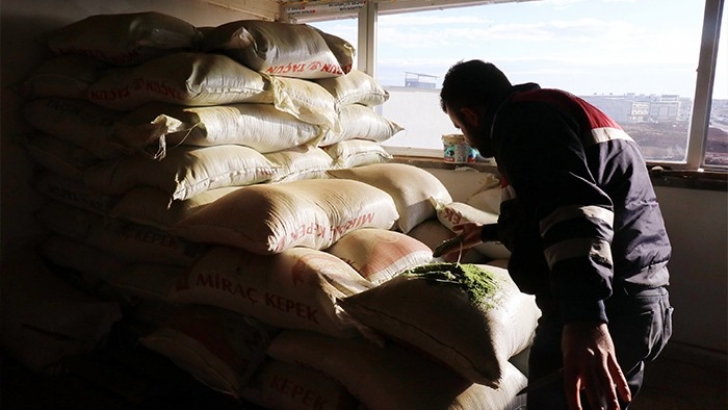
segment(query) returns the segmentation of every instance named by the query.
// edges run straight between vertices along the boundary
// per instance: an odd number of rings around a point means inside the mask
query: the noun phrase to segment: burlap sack
[[[527,383],[526,377],[508,362],[504,363],[500,387],[495,389],[483,385],[471,383],[454,372],[443,363],[432,360],[415,350],[393,342],[380,347],[361,338],[339,339],[304,331],[284,330],[272,340],[267,353],[276,360],[306,366],[329,375],[339,381],[359,400],[369,409],[386,410],[416,409],[421,410],[504,410],[514,408],[509,406],[517,394]]]
[[[20,84],[18,91],[25,99],[34,99],[48,97],[53,97],[77,99],[85,99],[90,85],[97,81],[103,69],[107,67],[105,63],[90,57],[75,55],[59,55],[43,62]]]
[[[225,246],[218,246],[213,248],[180,276],[166,297],[167,301],[176,304],[195,304],[212,305],[256,318],[269,325],[280,328],[304,329],[339,337],[350,337],[357,333],[348,317],[336,304],[337,299],[358,293],[373,286],[342,260],[325,252],[303,248],[293,248],[275,255],[258,255]]]
[[[509,358],[523,350],[531,344],[540,313],[533,296],[521,293],[506,270],[487,265],[460,265],[466,273],[474,268],[487,274],[478,274],[475,288],[470,281],[476,278],[471,273],[461,277],[456,273],[460,268],[452,264],[443,264],[441,269],[450,272],[449,276],[404,273],[372,289],[343,299],[339,303],[349,314],[364,325],[377,331],[392,339],[404,342],[448,365],[468,380],[493,387],[499,387]]]
[[[409,236],[395,231],[373,228],[366,228],[352,231],[345,235],[325,251],[334,255],[345,261],[365,278],[375,284],[387,281],[401,272],[432,261],[432,250],[425,244]]]
[[[474,223],[482,225],[497,224],[498,219],[498,215],[490,212],[483,211],[465,203],[457,202],[453,202],[445,205],[441,204],[436,204],[437,214],[438,220],[449,229],[456,233],[461,232],[453,228],[456,226],[468,223]],[[477,245],[473,248],[485,255],[494,259],[506,259],[510,257],[510,251],[499,241],[489,241]]]
[[[121,197],[108,212],[108,216],[158,228],[165,231],[170,231],[175,224],[198,211],[208,204],[213,202],[227,194],[244,187],[228,187],[211,189],[200,193],[191,198],[184,200],[172,200],[168,193],[156,188],[144,186],[138,186],[133,188]]]
[[[242,397],[249,402],[267,409],[288,410],[310,409],[331,410],[361,410],[360,404],[346,389],[343,385],[333,378],[310,367],[276,360],[268,358],[260,367],[258,371],[242,393]]]
[[[447,189],[440,180],[425,170],[412,165],[392,163],[374,164],[347,169],[334,170],[329,172],[333,177],[361,181],[381,189],[391,195],[395,202],[400,217],[397,223],[398,228],[404,233],[408,232],[418,224],[425,220],[436,216],[435,208],[431,201],[433,199],[439,203],[451,203],[452,199]]]
[[[329,177],[326,172],[334,168],[334,162],[332,158],[326,151],[313,145],[302,145],[295,147],[286,149],[264,155],[272,163],[280,166],[276,176],[271,179],[271,182],[280,183],[307,179],[320,179]]]
[[[49,199],[55,200],[76,207],[103,215],[106,215],[116,204],[119,200],[119,196],[108,195],[99,193],[89,188],[80,180],[67,177],[47,171],[43,171],[36,174],[31,178],[30,185],[37,191]]]
[[[336,57],[318,30],[308,25],[258,20],[240,20],[223,24],[205,33],[204,49],[209,52],[220,52],[225,54],[253,70],[270,75],[307,79],[334,77],[345,74]],[[352,69],[350,64],[347,68]]]
[[[354,69],[345,75],[337,77],[313,80],[333,95],[338,105],[342,107],[348,105],[355,104],[359,104],[367,106],[376,106],[381,105],[388,101],[390,96],[388,91],[381,86],[379,82],[369,75],[357,69]]]
[[[269,153],[294,147],[317,140],[323,132],[319,126],[304,122],[270,104],[246,103],[207,107],[184,107],[172,104],[151,103],[131,112],[121,120],[114,132],[114,138],[126,147],[133,149],[144,149],[161,157],[166,156],[166,150],[179,145],[197,146],[240,145],[249,147],[261,153]]]
[[[194,147],[181,146],[171,151],[163,160],[157,161],[140,154],[127,156],[120,159],[102,162],[86,170],[83,177],[85,184],[96,191],[112,195],[123,195],[136,186],[143,185],[155,187],[168,193],[171,199],[184,200],[214,188],[249,185],[267,181],[277,174],[279,166],[272,163],[262,154],[248,147],[230,145],[232,146]]]
[[[88,56],[115,65],[130,65],[139,64],[156,57],[178,51],[196,49],[199,45],[202,36],[195,26],[183,20],[157,12],[142,12],[138,13],[94,15],[47,33],[47,43],[51,50],[57,54],[76,54]]]
[[[337,142],[355,139],[361,139],[382,142],[391,138],[404,129],[404,128],[365,106],[357,104],[353,104],[345,106],[341,106],[338,115],[340,127],[340,131],[336,132],[329,130],[324,134],[322,139],[319,143],[320,146],[326,146],[331,145]]]
[[[173,363],[209,388],[237,399],[241,397],[243,391],[265,359],[265,352],[273,333],[264,326],[257,325],[257,321],[231,311],[210,306],[184,306],[173,310],[171,314],[162,320],[154,330],[139,339],[141,345],[170,359]],[[143,309],[134,311],[137,316],[145,314]]]
[[[184,266],[190,265],[203,253],[205,245],[190,242],[153,227],[138,224],[109,218],[72,206],[55,201],[47,203],[36,212],[35,216],[42,226],[55,233],[65,236],[112,255],[128,263],[155,263]]]
[[[272,103],[272,93],[268,81],[260,74],[223,55],[199,53],[175,53],[165,56],[156,58],[134,67],[120,68],[108,72],[89,87],[88,99],[101,106],[117,110],[129,111],[151,102],[162,102],[188,106],[210,106],[243,102]]]
[[[381,144],[373,141],[357,139],[342,141],[323,147],[323,148],[333,159],[333,165],[335,169],[346,169],[373,164],[382,163],[390,161],[393,157]]]
[[[328,248],[342,236],[352,230],[371,227],[391,230],[398,216],[394,201],[387,193],[373,186],[357,181],[333,179],[303,180],[277,184],[261,184],[245,187],[221,198],[175,225],[174,233],[193,241],[223,244],[262,254],[278,253],[293,247],[304,247],[318,250]]]
[[[55,98],[43,98],[26,102],[23,107],[24,118],[37,130],[63,139],[90,152],[97,157],[103,159],[117,158],[126,155],[127,151],[124,147],[113,140],[115,126],[122,117],[120,113],[101,107],[87,101],[79,99]]]

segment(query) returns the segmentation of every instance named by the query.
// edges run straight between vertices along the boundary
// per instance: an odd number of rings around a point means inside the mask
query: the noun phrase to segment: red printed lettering
[[[319,322],[316,316],[318,312],[318,310],[304,304],[289,299],[282,296],[270,293],[265,293],[265,304],[269,307],[287,313],[293,313],[299,318],[318,324]]]

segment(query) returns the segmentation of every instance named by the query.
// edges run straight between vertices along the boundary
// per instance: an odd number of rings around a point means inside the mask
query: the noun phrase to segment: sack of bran
[[[356,329],[346,314],[336,304],[337,299],[358,293],[373,286],[341,259],[321,251],[298,247],[273,255],[260,255],[224,246],[214,246],[178,278],[166,297],[167,302],[178,304],[198,304],[215,306],[255,318],[273,327],[310,330],[337,337],[349,337],[356,334]]]
[[[398,217],[396,206],[391,196],[376,187],[358,181],[339,179],[298,180],[275,184],[260,184],[249,186],[226,195],[175,225],[173,232],[192,241],[222,244],[239,248],[259,254],[274,254],[295,247],[303,247],[320,250],[330,246],[346,233],[356,229],[372,227],[391,230]]]
[[[196,27],[185,21],[159,12],[140,12],[134,13],[93,15],[47,33],[47,43],[51,50],[57,54],[72,54],[88,56],[113,65],[123,66],[139,64],[154,58],[178,51],[196,49],[203,37]]]

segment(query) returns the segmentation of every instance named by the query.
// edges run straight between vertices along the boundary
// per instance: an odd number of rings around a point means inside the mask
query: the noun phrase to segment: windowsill
[[[470,168],[477,171],[493,173],[497,174],[497,168],[488,161],[479,161],[471,163],[458,163],[446,162],[440,158],[423,156],[416,156],[394,155],[392,162],[401,163],[417,166],[423,168],[450,170],[455,170],[463,167]]]
[[[705,190],[724,191],[728,191],[728,173],[704,171],[706,172],[668,170],[652,167],[651,175],[654,186]],[[423,168],[454,170],[464,167],[481,172],[497,173],[497,167],[487,161],[479,161],[472,163],[450,163],[436,157],[416,156],[394,155],[392,162],[409,164]]]

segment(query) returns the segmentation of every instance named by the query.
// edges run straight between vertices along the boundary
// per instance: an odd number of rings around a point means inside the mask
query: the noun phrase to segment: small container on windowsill
[[[477,154],[476,150],[470,146],[466,141],[464,135],[460,134],[447,134],[442,136],[443,146],[443,158],[444,162],[458,164],[475,163]]]

